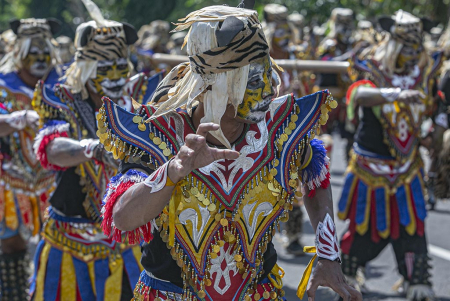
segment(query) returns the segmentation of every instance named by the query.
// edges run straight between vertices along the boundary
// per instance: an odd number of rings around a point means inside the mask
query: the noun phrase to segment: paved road
[[[430,252],[432,257],[433,273],[432,281],[437,295],[441,301],[450,301],[450,202],[440,202],[437,206],[435,211],[429,213],[426,225]],[[392,290],[392,285],[399,279],[399,275],[396,270],[396,264],[392,248],[389,245],[367,268],[367,286],[371,291],[370,295],[364,296],[364,300],[371,300],[400,301],[407,299]],[[279,256],[279,265],[285,269],[286,275],[284,279],[286,296],[287,300],[299,300],[296,296],[296,289],[302,274],[310,258],[309,256],[297,258],[285,253],[282,245],[282,241],[280,237],[275,237],[275,243]],[[335,206],[341,193],[343,182],[343,174],[346,168],[344,161],[343,142],[335,137],[335,145],[332,160],[332,185],[333,195]],[[304,245],[313,245],[314,235],[312,228],[308,220],[306,219],[304,228],[305,232],[303,239]],[[322,301],[335,300],[335,294],[325,288],[320,288],[316,296],[316,301]],[[340,235],[344,231],[345,223],[338,221],[337,226]],[[307,300],[306,296],[303,300]]]

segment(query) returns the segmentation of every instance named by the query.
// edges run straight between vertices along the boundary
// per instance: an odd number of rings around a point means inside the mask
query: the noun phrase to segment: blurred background
[[[255,7],[261,15],[264,5],[271,3],[284,4],[290,12],[297,11],[305,17],[306,23],[313,26],[325,22],[329,17],[332,9],[336,7],[348,7],[354,9],[357,20],[367,19],[372,21],[381,14],[390,15],[400,8],[416,15],[428,17],[432,20],[446,25],[449,19],[450,0],[257,0]],[[221,0],[95,0],[96,4],[101,8],[105,17],[115,20],[130,23],[138,29],[143,25],[155,20],[166,20],[172,22],[187,15],[188,13],[206,6],[213,5],[227,4],[235,7],[239,1]],[[8,21],[12,18],[26,18],[30,17],[41,18],[54,17],[64,22],[64,27],[60,34],[73,37],[76,27],[88,18],[88,14],[81,1],[77,0],[0,0],[0,28],[8,28]]]

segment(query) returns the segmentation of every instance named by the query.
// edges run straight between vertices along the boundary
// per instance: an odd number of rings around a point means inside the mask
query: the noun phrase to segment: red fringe
[[[328,172],[325,179],[321,182],[320,187],[324,189],[328,188],[330,184],[330,173]],[[310,190],[308,196],[310,198],[314,197],[316,193],[316,187],[313,188],[315,189]]]
[[[376,86],[372,81],[368,80],[359,80],[351,85],[348,89],[346,95],[346,104],[348,105],[350,104],[351,96],[353,90],[363,85],[369,85],[375,88]]]
[[[103,217],[102,226],[103,231],[106,236],[111,237],[118,242],[123,242],[123,237],[124,231],[116,228],[113,224],[113,210],[114,206],[118,200],[126,191],[128,189],[136,183],[129,181],[120,184],[115,188],[113,193],[105,200]],[[148,243],[153,239],[151,222],[148,223],[134,230],[125,232],[125,237],[128,237],[129,244],[134,244],[138,243],[142,240]]]
[[[61,133],[54,133],[46,136],[42,139],[41,143],[38,148],[36,155],[42,166],[46,169],[51,169],[56,171],[65,170],[68,168],[61,167],[50,163],[48,161],[46,150],[47,145],[56,138],[61,137],[68,137],[68,136],[67,132],[63,132]]]

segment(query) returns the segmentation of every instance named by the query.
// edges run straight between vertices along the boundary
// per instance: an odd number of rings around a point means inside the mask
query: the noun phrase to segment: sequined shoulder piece
[[[38,112],[43,123],[51,119],[61,119],[71,123],[73,122],[77,123],[77,118],[72,105],[73,97],[69,91],[68,87],[60,84],[56,84],[53,89],[47,85],[45,85],[43,81],[39,81],[36,87],[33,98],[32,104],[34,109]]]
[[[337,107],[337,103],[332,97],[328,90],[324,90],[295,100],[291,95],[287,96],[286,105],[291,106],[291,109],[287,110],[288,115],[284,120],[282,125],[278,129],[276,134],[273,138],[273,144],[275,148],[276,164],[274,164],[276,171],[274,176],[284,189],[291,193],[293,188],[297,186],[297,182],[298,176],[297,171],[301,161],[300,155],[304,148],[308,146],[310,142],[320,130],[320,126],[326,124],[328,117],[328,112]]]
[[[103,100],[104,103],[97,116],[99,130],[97,133],[102,144],[104,144],[106,149],[114,154],[114,157],[127,162],[139,163],[145,166],[152,167],[157,167],[168,161],[179,149],[184,143],[184,130],[183,118],[176,112],[149,121],[149,117],[153,114],[156,109],[151,106],[142,106],[137,110],[137,114],[126,111],[115,104],[108,98],[104,97]]]
[[[160,72],[150,77],[149,77],[142,73],[140,73],[130,78],[127,82],[125,89],[126,94],[135,100],[140,104],[147,104],[151,100],[154,93],[158,85],[164,77],[162,72]]]

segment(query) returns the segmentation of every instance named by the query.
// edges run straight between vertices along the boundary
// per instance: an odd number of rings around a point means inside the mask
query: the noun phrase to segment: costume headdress
[[[156,118],[180,107],[185,107],[190,115],[194,105],[198,102],[204,103],[205,116],[201,119],[201,123],[212,122],[219,124],[228,104],[232,104],[236,110],[243,100],[248,79],[249,65],[269,55],[269,48],[264,36],[256,11],[245,8],[236,8],[225,6],[211,6],[191,13],[185,18],[178,20],[184,22],[176,24],[175,32],[190,28],[185,40],[190,63],[181,64],[175,67],[158,86],[152,101],[158,108],[152,117]],[[220,129],[211,134],[227,147],[232,147]]]
[[[330,19],[328,23],[328,29],[327,36],[331,38],[335,38],[337,34],[337,25],[343,25],[343,26],[352,28],[354,26],[353,21],[354,23],[354,13],[352,9],[346,8],[334,8],[331,13],[331,15]]]
[[[136,42],[136,47],[146,50],[151,50],[155,49],[159,45],[166,45],[170,38],[169,31],[170,33],[170,26],[169,22],[160,20],[154,20],[149,25],[145,25],[141,27],[138,33],[139,39],[137,43]]]
[[[395,70],[397,58],[399,54],[404,46],[421,46],[416,48],[422,53],[419,63],[420,67],[425,64],[427,56],[423,47],[423,37],[424,31],[429,32],[433,26],[433,23],[427,19],[421,19],[409,13],[399,9],[392,17],[381,17],[378,21],[380,25],[388,34],[385,39],[375,50],[374,55],[374,59],[380,62],[383,68],[388,74],[392,74]]]
[[[277,4],[267,4],[264,8],[264,21],[262,25],[266,39],[267,39],[268,45],[272,45],[273,36],[275,32],[276,28],[278,24],[287,24],[290,28],[292,33],[291,38],[292,41],[299,42],[295,40],[295,34],[296,30],[294,24],[288,21],[288,10],[285,6]]]
[[[22,60],[27,56],[30,49],[31,41],[34,38],[40,38],[44,39],[50,51],[52,62],[55,66],[59,63],[59,59],[55,52],[52,40],[53,35],[59,31],[61,23],[57,20],[52,18],[46,19],[38,19],[31,18],[27,19],[15,20],[10,21],[10,25],[11,29],[16,36],[14,43],[13,50],[4,56],[0,64],[0,73],[8,73],[14,71],[16,71],[22,67]]]
[[[90,14],[92,21],[80,24],[77,28],[74,42],[76,50],[74,61],[65,74],[66,84],[70,86],[73,93],[77,93],[82,92],[83,98],[87,97],[87,93],[85,85],[89,78],[93,78],[96,76],[97,62],[103,60],[114,60],[120,58],[128,58],[128,46],[136,42],[138,37],[135,29],[131,25],[110,20],[106,20],[102,15],[100,10],[94,2],[90,0],[82,0]]]
[[[398,10],[392,17],[381,17],[378,21],[381,27],[386,31],[390,33],[393,38],[397,40],[401,43],[405,45],[417,45],[423,43],[423,32],[430,32],[434,25],[431,21],[425,18],[421,19],[409,13],[402,10]]]

